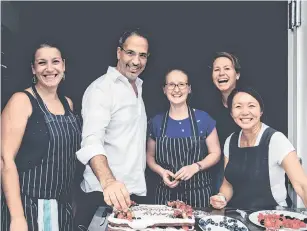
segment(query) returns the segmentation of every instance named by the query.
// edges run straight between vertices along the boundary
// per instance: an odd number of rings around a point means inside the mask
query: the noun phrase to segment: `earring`
[[[63,73],[62,81],[63,80],[64,82],[65,78],[65,73]]]
[[[32,79],[32,83],[35,84],[37,83],[37,79],[36,75],[33,75]]]

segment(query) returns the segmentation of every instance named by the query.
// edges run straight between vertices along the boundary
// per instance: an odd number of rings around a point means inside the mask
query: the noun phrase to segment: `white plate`
[[[230,230],[225,227],[221,227],[220,228],[219,223],[224,221],[225,218],[223,217],[226,217],[227,221],[230,220],[235,220],[238,226],[238,227],[243,228],[247,231],[249,230],[241,221],[230,217],[218,215],[210,215],[212,216],[207,216],[200,219],[198,223],[199,227],[203,230],[205,230],[206,227],[206,231],[209,229],[207,228],[211,228],[211,231],[226,231]],[[210,219],[214,222],[219,224],[218,225],[218,226],[210,224],[206,225],[204,225],[204,221],[205,222]],[[233,222],[229,224],[233,225]]]
[[[265,227],[258,222],[258,217],[259,213],[268,214],[283,214],[285,216],[289,216],[302,220],[306,218],[307,218],[307,216],[299,213],[287,211],[277,210],[265,210],[261,211],[258,211],[250,214],[249,216],[249,220],[253,223],[258,226]],[[307,230],[307,228],[302,228],[300,229],[295,229],[298,230]],[[284,230],[290,230],[292,229],[288,229],[284,228]]]

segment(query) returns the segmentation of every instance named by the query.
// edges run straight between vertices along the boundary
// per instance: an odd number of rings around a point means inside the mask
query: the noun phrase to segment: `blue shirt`
[[[166,135],[167,137],[176,138],[188,137],[192,136],[190,119],[188,118],[181,120],[175,120],[168,116]],[[193,109],[194,111],[197,124],[199,132],[199,136],[206,137],[210,135],[216,124],[216,121],[212,119],[209,114],[203,111],[197,109]],[[148,126],[148,136],[155,140],[156,138],[161,136],[161,128],[163,120],[165,113],[163,113],[155,116],[149,121]]]

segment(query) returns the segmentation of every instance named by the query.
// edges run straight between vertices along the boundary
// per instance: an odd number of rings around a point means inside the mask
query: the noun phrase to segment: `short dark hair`
[[[35,57],[36,53],[39,49],[47,47],[48,48],[54,48],[58,50],[60,52],[62,59],[64,59],[63,56],[62,52],[58,45],[55,44],[47,41],[46,41],[42,43],[41,43],[37,46],[36,47],[33,54],[32,59],[32,65],[34,65],[35,61]]]
[[[255,98],[258,102],[260,106],[262,113],[264,110],[264,103],[260,94],[255,90],[251,87],[247,86],[242,86],[244,87],[239,87],[234,89],[228,97],[227,100],[227,105],[230,112],[231,112],[232,108],[233,98],[234,100],[235,95],[239,93],[239,92],[243,92],[248,94]]]
[[[124,32],[121,36],[118,43],[118,47],[122,48],[123,46],[123,45],[130,36],[136,35],[142,37],[146,39],[149,45],[149,42],[148,35],[143,31],[139,28],[135,28],[137,29],[131,29]]]
[[[211,69],[213,66],[213,64],[217,58],[224,57],[228,58],[232,63],[235,69],[236,73],[240,73],[241,67],[240,62],[239,64],[239,59],[234,54],[227,52],[216,52],[213,57],[212,61],[212,65]]]

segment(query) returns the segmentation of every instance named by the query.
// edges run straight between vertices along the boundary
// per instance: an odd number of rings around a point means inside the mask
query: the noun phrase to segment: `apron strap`
[[[198,136],[199,133],[196,119],[194,111],[192,108],[188,107],[189,111],[189,116],[191,125],[192,131],[194,137]]]
[[[32,83],[32,90],[38,103],[40,107],[43,111],[49,113],[47,114],[51,114],[51,113],[48,109],[46,105],[43,101],[39,94],[38,94],[37,90],[34,83],[33,85]],[[58,96],[60,100],[63,105],[65,111],[64,115],[68,114],[67,113],[67,112],[71,112],[72,113],[66,98],[63,95],[59,94],[58,95]]]
[[[162,129],[161,133],[161,137],[165,137],[165,135],[167,127],[167,121],[169,114],[169,110],[167,110],[163,118],[162,122],[161,131]]]
[[[196,119],[194,111],[192,108],[188,107],[189,118],[191,125],[192,136],[194,137],[198,136],[199,133]],[[167,121],[169,116],[169,109],[165,114],[162,121],[161,132],[161,136],[164,137],[166,136],[167,125]]]
[[[272,136],[276,131],[276,130],[270,127],[267,127],[263,134],[259,143],[259,145],[262,145],[269,146],[270,141]]]

